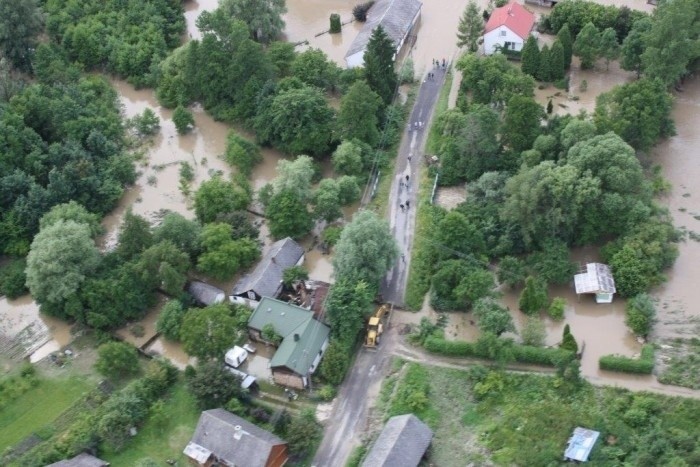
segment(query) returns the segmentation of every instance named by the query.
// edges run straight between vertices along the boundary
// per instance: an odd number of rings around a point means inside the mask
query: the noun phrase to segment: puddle
[[[187,365],[193,365],[196,363],[196,359],[187,355],[184,350],[181,343],[170,341],[161,336],[160,336],[149,345],[145,350],[147,354],[159,355],[167,359],[176,367],[181,370],[185,369]]]

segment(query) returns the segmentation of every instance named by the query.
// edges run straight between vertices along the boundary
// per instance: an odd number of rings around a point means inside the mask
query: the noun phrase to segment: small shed
[[[412,414],[393,416],[388,421],[366,457],[362,465],[364,467],[417,467],[421,461],[432,440],[433,434],[429,427]]]
[[[587,263],[586,268],[574,277],[575,287],[577,294],[595,294],[596,298],[596,303],[611,303],[613,300],[613,296],[616,292],[614,279],[609,267],[601,263]]]
[[[568,441],[564,456],[565,460],[581,462],[587,461],[593,447],[600,434],[599,432],[580,427],[576,427],[572,435]]]
[[[194,299],[198,303],[205,306],[221,303],[225,300],[226,296],[224,291],[204,282],[198,281],[192,281],[189,285],[187,291]]]
[[[414,29],[420,17],[422,3],[417,0],[379,0],[368,10],[367,19],[362,29],[351,44],[345,56],[345,60],[348,68],[364,66],[364,54],[372,34],[377,27],[381,26],[395,46],[395,57],[399,52]]]

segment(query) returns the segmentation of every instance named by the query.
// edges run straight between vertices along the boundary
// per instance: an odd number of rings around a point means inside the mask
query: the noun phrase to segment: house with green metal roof
[[[282,338],[270,363],[273,379],[276,383],[286,386],[302,389],[308,386],[310,376],[316,369],[329,343],[330,328],[316,319],[312,311],[268,297],[263,297],[249,319],[248,325],[250,337],[254,340],[271,344],[273,343],[263,338],[263,330],[267,325],[271,325],[277,334]]]

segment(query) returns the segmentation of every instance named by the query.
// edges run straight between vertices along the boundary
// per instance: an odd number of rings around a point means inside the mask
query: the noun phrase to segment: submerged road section
[[[418,184],[431,119],[440,91],[445,80],[446,68],[436,67],[427,71],[419,88],[418,94],[404,132],[396,159],[387,214],[391,229],[399,247],[399,257],[381,285],[381,292],[385,301],[401,307],[403,303],[410,262],[410,254],[415,226]],[[398,339],[396,332],[389,322],[381,344],[377,350],[361,349],[341,388],[324,433],[324,437],[312,464],[318,467],[336,467],[345,465],[354,447],[360,444],[362,434],[366,432],[368,420],[368,402],[376,399]],[[432,78],[428,78],[428,72],[434,74]]]

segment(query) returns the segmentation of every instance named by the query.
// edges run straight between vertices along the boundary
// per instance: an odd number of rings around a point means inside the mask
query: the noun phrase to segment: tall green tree
[[[365,78],[371,89],[380,96],[385,105],[391,104],[398,82],[398,78],[395,69],[394,57],[396,49],[393,42],[386,33],[380,24],[374,30],[371,36],[364,54],[364,69]]]
[[[342,98],[336,122],[339,138],[343,140],[356,139],[374,147],[379,141],[379,122],[378,118],[379,112],[382,107],[382,100],[369,86],[365,80],[357,80]]]
[[[352,221],[343,230],[340,238],[335,247],[335,255],[333,259],[334,273],[336,280],[346,279],[352,281],[365,280],[370,287],[377,287],[384,274],[392,267],[398,256],[398,248],[387,223],[371,211],[363,210],[355,215]]]
[[[467,46],[467,50],[472,53],[477,51],[478,45],[478,41],[483,33],[484,23],[482,15],[475,1],[470,0],[461,17],[458,25],[457,38],[457,47],[462,47]]]
[[[697,0],[675,0],[661,2],[654,12],[652,26],[650,30],[644,35],[645,47],[642,57],[644,72],[650,78],[658,78],[667,86],[672,85],[688,71],[690,66],[700,55],[700,49],[696,44],[700,36],[700,18],[698,12]]]
[[[233,346],[237,333],[237,324],[228,305],[222,302],[222,304],[212,305],[202,309],[191,309],[185,314],[181,328],[180,337],[184,348],[188,355],[194,356],[203,361],[214,359],[223,361],[226,350]]]
[[[206,361],[200,363],[197,367],[195,373],[186,378],[189,391],[194,395],[201,409],[209,409],[222,407],[228,403],[233,397],[241,394],[240,383],[239,378],[234,375],[229,371],[220,362],[212,361]]]
[[[639,80],[614,87],[611,91],[598,95],[594,118],[595,124],[599,131],[603,132],[612,130],[634,148],[638,150],[647,151],[662,138],[675,135],[675,128],[671,117],[672,97],[666,90],[666,85],[657,79],[653,80],[644,78]]]
[[[197,256],[200,250],[200,243],[201,226],[197,221],[187,219],[179,213],[169,213],[164,216],[160,225],[153,230],[153,238],[156,243],[167,240],[173,243],[177,248],[186,253],[193,259]]]
[[[438,224],[435,234],[436,241],[442,246],[439,255],[442,259],[447,259],[471,254],[477,257],[485,252],[486,247],[482,232],[461,213],[456,210],[452,210],[443,217]]]
[[[547,287],[546,283],[540,279],[532,276],[529,276],[525,282],[525,287],[522,292],[519,299],[519,307],[521,311],[527,314],[535,314],[546,309],[548,304]]]
[[[652,329],[656,312],[655,306],[651,298],[648,294],[644,293],[631,298],[626,305],[626,318],[625,322],[632,332],[639,336],[646,337]]]
[[[540,51],[536,36],[530,35],[524,45],[521,54],[521,68],[522,72],[534,77],[538,76],[540,61]]]
[[[305,203],[311,199],[311,187],[314,170],[313,160],[308,156],[301,155],[297,157],[292,161],[282,159],[277,162],[277,176],[272,183],[274,193],[279,193],[283,191],[293,192],[299,200]]]
[[[291,75],[298,78],[305,84],[329,91],[333,91],[338,84],[341,71],[337,64],[332,60],[320,49],[310,48],[299,54],[295,58],[291,66]]]
[[[620,55],[620,46],[617,39],[617,35],[615,29],[611,28],[607,28],[602,33],[600,37],[600,56],[606,60],[606,70],[608,70],[610,61],[617,59]]]
[[[593,23],[589,22],[582,29],[577,36],[573,46],[573,54],[579,57],[582,70],[593,68],[596,60],[600,54],[600,33]]]
[[[327,222],[331,222],[342,216],[339,188],[337,182],[333,179],[322,179],[314,195],[314,214],[316,218],[325,220]]]
[[[123,260],[127,261],[133,259],[153,244],[153,237],[149,222],[143,217],[134,213],[129,209],[126,214],[122,223],[119,229],[118,242],[116,252]]]
[[[564,68],[569,69],[571,62],[573,51],[573,40],[571,32],[568,23],[565,23],[560,29],[557,34],[557,39],[561,44],[563,48],[564,54]]]
[[[205,223],[214,221],[219,214],[245,209],[251,201],[251,197],[245,188],[236,183],[224,180],[221,176],[217,175],[212,178],[202,183],[194,196],[194,203],[195,213],[200,222]]]
[[[240,270],[248,267],[259,258],[260,252],[257,242],[249,238],[232,239],[232,228],[229,224],[221,223],[211,223],[204,226],[201,236],[202,253],[199,257],[197,265],[200,271],[218,280],[227,280],[231,278]]]
[[[186,311],[179,300],[168,300],[160,311],[156,324],[156,330],[170,340],[175,341],[180,341],[180,331]]]
[[[307,209],[306,205],[295,192],[286,189],[273,195],[266,207],[265,213],[269,223],[270,232],[275,239],[286,238],[284,237],[300,238],[307,234],[313,226],[313,221],[311,215]]]
[[[548,82],[552,81],[551,53],[549,47],[546,43],[540,51],[539,61],[539,65],[536,76],[539,81]]]
[[[534,96],[535,81],[532,77],[522,72],[510,64],[504,54],[496,54],[485,57],[480,57],[474,54],[465,54],[458,60],[456,68],[462,72],[462,80],[460,84],[461,97],[458,101],[458,105],[462,111],[467,111],[470,103],[490,104],[498,109],[504,108],[513,96],[521,96],[530,97]]]
[[[554,81],[562,80],[565,76],[566,71],[565,60],[565,52],[562,44],[559,40],[555,40],[550,51],[550,64],[551,80]]]
[[[50,211],[43,216],[40,221],[40,228],[43,229],[61,220],[65,221],[72,220],[76,222],[89,225],[92,236],[94,237],[102,233],[103,230],[100,224],[100,219],[98,215],[89,212],[80,204],[73,200],[67,203],[59,204],[52,207]]]
[[[43,20],[40,8],[36,0],[0,0],[0,47],[5,57],[10,60],[14,67],[26,71],[31,71],[32,53],[36,44],[37,35],[41,32],[43,25]]]
[[[219,4],[219,9],[229,17],[235,18],[242,21],[247,25],[251,38],[259,42],[269,42],[275,40],[284,31],[285,23],[282,17],[287,11],[285,0],[222,0]]]
[[[350,175],[351,176],[358,175],[362,172],[364,164],[363,161],[363,150],[360,144],[354,141],[343,141],[334,152],[332,156],[332,162],[335,173]]]
[[[544,117],[544,110],[533,98],[522,96],[514,96],[509,101],[505,113],[503,126],[501,134],[503,142],[508,145],[510,149],[518,153],[531,148],[534,141],[542,130],[540,122]]]
[[[59,306],[69,299],[73,298],[82,284],[96,269],[100,261],[99,253],[91,237],[90,227],[85,224],[80,224],[71,220],[65,221],[60,220],[37,233],[33,241],[27,259],[27,285],[34,299],[41,305],[49,305]]]
[[[647,34],[652,29],[652,22],[650,18],[644,17],[634,22],[631,30],[623,42],[621,50],[621,67],[626,70],[633,71],[637,74],[637,79],[641,76],[643,65],[643,61],[642,56],[646,47],[645,39]]]
[[[492,298],[483,298],[476,301],[473,308],[474,315],[478,320],[478,326],[482,332],[489,332],[499,336],[506,332],[515,332],[515,327],[509,310],[499,304]]]
[[[365,320],[371,312],[371,305],[374,297],[373,288],[363,281],[355,282],[348,280],[340,280],[333,285],[326,302],[326,309],[331,328],[332,335],[346,346],[351,347],[355,342],[357,335],[364,326]]]

